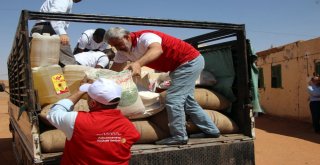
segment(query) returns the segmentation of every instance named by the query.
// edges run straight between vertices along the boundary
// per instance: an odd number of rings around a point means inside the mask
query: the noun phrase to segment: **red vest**
[[[182,64],[192,60],[199,56],[201,54],[196,49],[189,44],[181,40],[163,33],[161,32],[150,30],[141,30],[143,31],[132,32],[131,34],[132,42],[132,46],[135,47],[137,43],[137,38],[138,38],[144,33],[150,32],[155,34],[162,38],[162,44],[163,54],[157,59],[145,65],[156,70],[164,72],[170,71],[174,71],[176,68]]]
[[[75,164],[75,165],[82,164],[95,165],[100,164],[107,165],[111,165],[115,164],[120,165],[127,165],[131,156],[130,150],[133,143],[137,141],[140,137],[140,135],[132,123],[126,118],[121,114],[120,110],[100,110],[102,111],[83,112],[79,112],[76,119],[73,133],[72,137],[70,141],[66,140],[63,156],[60,164],[70,165]]]

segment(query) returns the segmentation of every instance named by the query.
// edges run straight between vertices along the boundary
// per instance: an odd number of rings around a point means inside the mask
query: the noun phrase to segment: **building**
[[[262,51],[257,53],[258,58],[256,62],[257,66],[259,69],[259,88],[260,102],[266,113],[277,116],[296,119],[303,121],[311,122],[311,116],[309,108],[307,86],[311,76],[315,73],[320,74],[320,37],[305,41],[300,41]]]

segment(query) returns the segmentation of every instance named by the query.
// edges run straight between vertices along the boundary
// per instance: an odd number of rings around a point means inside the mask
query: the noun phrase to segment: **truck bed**
[[[165,145],[143,144],[136,144],[131,148],[132,156],[129,164],[136,165],[156,164],[163,165],[188,165],[215,164],[242,165],[246,164],[247,165],[254,164],[253,159],[254,161],[254,147],[253,143],[252,138],[245,136],[241,134],[226,134],[228,135],[223,135],[218,138],[203,138],[189,139],[188,145]],[[42,154],[45,164],[51,164],[58,163],[57,160],[62,154],[62,151],[57,153],[44,153]]]

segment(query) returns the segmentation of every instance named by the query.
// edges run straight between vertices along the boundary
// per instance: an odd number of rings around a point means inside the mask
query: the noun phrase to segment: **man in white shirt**
[[[96,28],[98,29],[89,29],[83,32],[81,36],[78,41],[73,53],[75,54],[88,51],[104,51],[108,48],[108,44],[107,43],[103,41],[104,33],[105,35],[105,30],[101,28]]]
[[[74,55],[82,52],[93,51],[99,51],[103,52],[108,56],[109,60],[112,60],[114,57],[115,53],[113,49],[105,42],[103,40],[105,32],[105,30],[101,28],[96,28],[98,29],[89,29],[83,32],[81,36],[78,41],[73,53]]]
[[[81,65],[88,66],[96,68],[107,68],[108,64],[109,64],[109,60],[108,56],[104,53],[100,51],[89,51],[87,52],[82,52],[74,55],[75,58],[77,63]]]
[[[52,34],[50,35],[56,34],[60,36],[61,46],[60,55],[60,59],[59,63],[62,67],[63,66],[67,64],[75,64],[75,62],[70,46],[70,40],[68,36],[66,31],[69,25],[69,23],[65,21],[53,21],[39,20],[34,26],[31,31],[31,33],[41,33],[39,34],[47,33]],[[40,9],[40,12],[49,13],[71,13],[72,9],[73,3],[77,3],[81,1],[82,0],[46,0],[42,5]]]

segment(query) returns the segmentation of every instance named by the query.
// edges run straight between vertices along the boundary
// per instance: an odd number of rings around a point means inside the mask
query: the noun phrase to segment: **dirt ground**
[[[305,123],[293,120],[284,119],[267,115],[263,115],[256,118],[256,122],[255,157],[255,161],[257,165],[316,165],[320,164],[320,134],[315,134],[312,130],[311,123]],[[9,123],[9,119],[7,107],[7,93],[0,93],[0,160],[0,164],[13,165],[15,164],[11,143],[11,135],[8,127]]]

